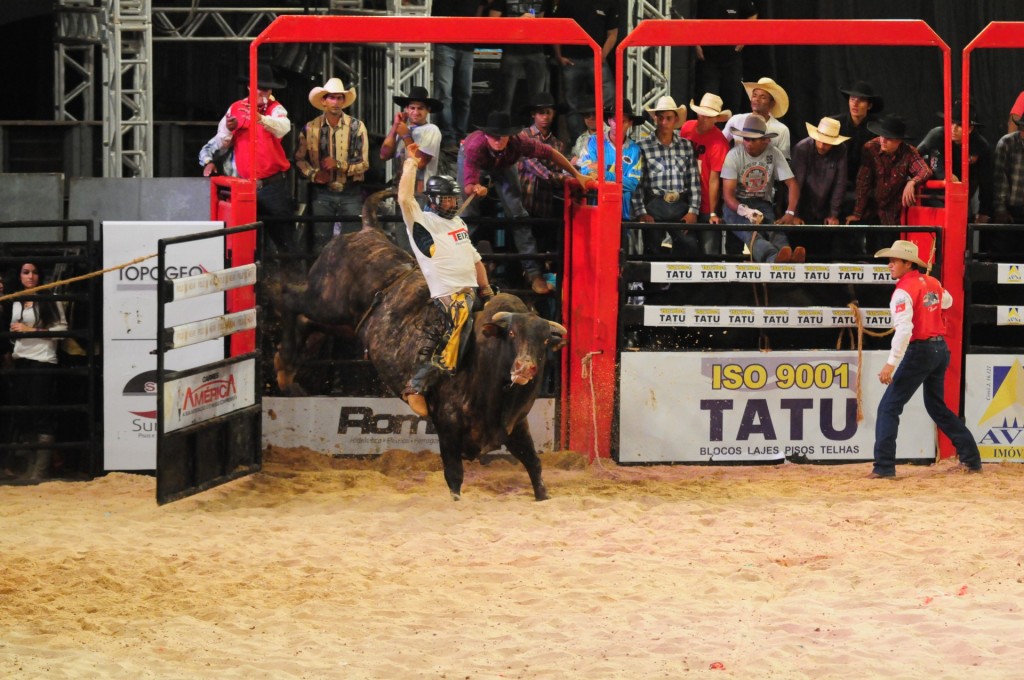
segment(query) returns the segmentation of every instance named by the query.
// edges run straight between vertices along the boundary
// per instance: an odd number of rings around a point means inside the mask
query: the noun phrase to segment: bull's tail
[[[365,200],[362,211],[363,228],[375,229],[383,231],[378,218],[378,206],[384,200],[396,196],[396,191],[392,188],[388,188],[374,193]]]

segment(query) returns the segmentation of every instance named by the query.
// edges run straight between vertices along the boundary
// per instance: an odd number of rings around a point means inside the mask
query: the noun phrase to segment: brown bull
[[[454,500],[459,500],[463,481],[463,462],[503,446],[526,467],[537,501],[548,498],[527,416],[535,401],[548,353],[565,345],[566,328],[540,318],[515,296],[500,293],[487,302],[483,310],[475,314],[472,338],[456,374],[440,379],[427,395],[429,415],[438,435],[445,478]],[[430,302],[427,285],[413,257],[393,244],[377,226],[376,205],[391,192],[380,192],[368,198],[363,213],[368,224],[358,233],[336,237],[328,244],[310,270],[305,286],[288,294],[285,333],[279,358],[279,377],[294,375],[297,357],[294,319],[300,314],[323,326],[353,325],[382,381],[397,395],[422,360],[417,351],[440,332],[442,322],[439,312]]]

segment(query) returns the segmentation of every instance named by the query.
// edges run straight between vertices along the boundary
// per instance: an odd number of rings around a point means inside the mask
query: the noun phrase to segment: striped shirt
[[[524,157],[519,160],[518,169],[522,193],[523,205],[532,217],[555,217],[559,216],[555,201],[556,193],[560,195],[562,185],[559,179],[563,171],[552,161],[544,161],[536,158]],[[553,148],[564,155],[566,145],[549,131],[546,136],[542,134],[535,124],[519,133],[521,137],[529,138]]]
[[[856,181],[856,202],[853,212],[859,219],[869,219],[877,215],[881,225],[901,225],[903,191],[908,181],[915,178],[919,185],[931,177],[931,167],[922,159],[915,146],[902,142],[893,154],[883,154],[877,137],[864,145],[861,164]]]
[[[666,146],[659,141],[655,134],[640,141],[639,144],[644,156],[645,169],[642,192],[645,201],[655,197],[660,197],[669,192],[679,193],[679,198],[689,203],[689,212],[699,215],[701,202],[700,174],[692,144],[689,140],[673,135],[670,144]],[[643,205],[638,205],[634,220],[647,213]]]
[[[1010,208],[1024,208],[1024,136],[1019,131],[1003,136],[996,145],[994,164],[994,189],[993,210],[994,214],[1005,212]]]

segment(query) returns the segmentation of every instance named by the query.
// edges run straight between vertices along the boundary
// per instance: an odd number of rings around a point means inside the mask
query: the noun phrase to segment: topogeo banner
[[[857,352],[803,351],[798,352],[648,352],[624,353],[621,357],[621,387],[618,452],[620,463],[694,462],[705,463],[809,461],[818,462],[872,461],[876,407],[885,387],[876,378],[886,360],[887,351],[863,352],[862,384],[863,421],[857,422]],[[901,421],[897,452],[898,460],[935,458],[935,428],[918,393],[905,408]]]

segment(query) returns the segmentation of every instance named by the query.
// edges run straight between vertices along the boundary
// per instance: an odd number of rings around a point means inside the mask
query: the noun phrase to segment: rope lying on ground
[[[127,262],[101,270],[70,278],[57,281],[5,295],[0,296],[0,302],[24,296],[35,295],[40,291],[58,287],[72,283],[92,278],[133,265],[158,256],[157,252],[149,255],[139,257]]]

